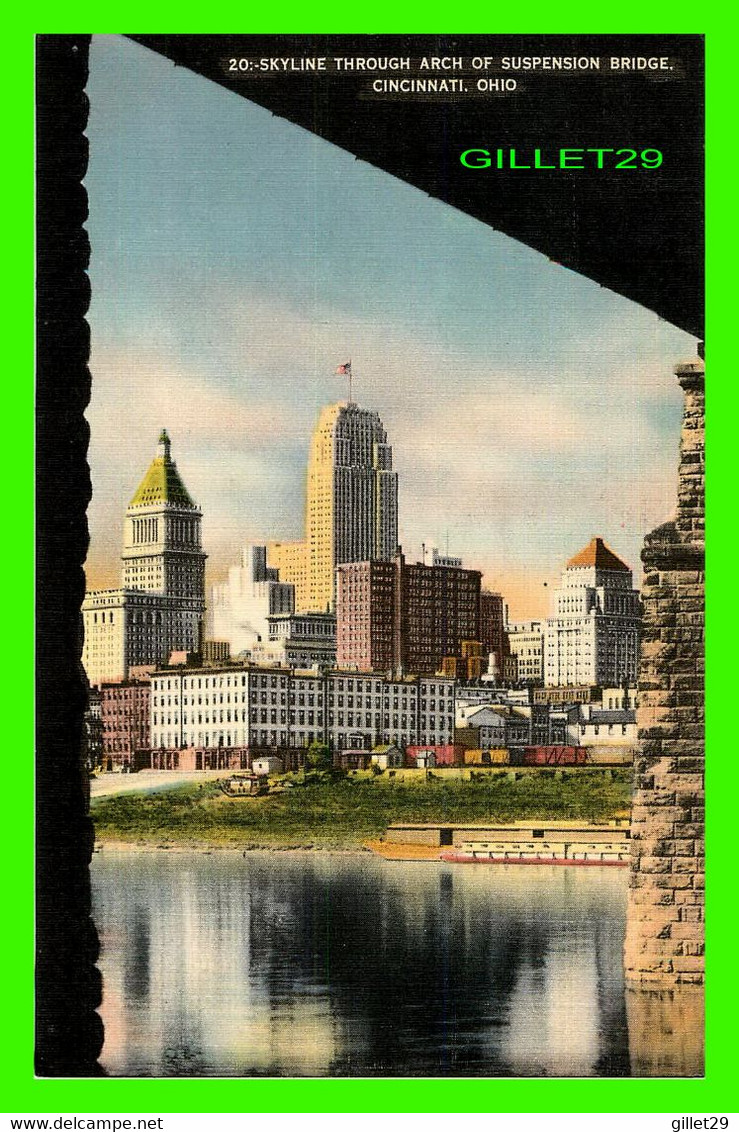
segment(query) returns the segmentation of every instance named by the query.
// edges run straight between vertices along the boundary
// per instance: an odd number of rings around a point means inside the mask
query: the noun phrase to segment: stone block
[[[679,728],[680,736],[681,738],[702,741],[704,740],[704,729],[700,723],[686,723]]]
[[[696,804],[700,805],[704,797],[704,777],[702,773],[685,773],[671,777],[670,784],[676,791],[677,805],[682,808],[688,821],[693,808]]]
[[[654,581],[650,581],[644,593],[644,599],[651,610],[653,602],[658,602],[675,601],[677,590],[677,586],[672,579],[658,575],[654,575]]]
[[[644,690],[657,689],[663,687],[669,687],[669,676],[667,672],[655,674],[642,674],[638,684],[638,688],[640,695]]]
[[[652,905],[645,904],[637,906],[634,919],[644,925],[645,936],[652,930],[656,932],[667,925],[682,922],[679,917],[679,911],[676,906],[664,907],[656,907]]]
[[[698,720],[698,715],[695,705],[689,706],[677,706],[670,709],[672,719],[678,723],[680,732],[684,731],[686,725],[695,724]]]
[[[695,593],[689,593],[684,589],[678,591],[679,595],[679,601],[678,605],[680,619],[684,613],[699,617],[697,624],[702,626],[704,621],[704,605],[702,596]],[[697,587],[690,587],[691,590]]]
[[[675,824],[671,821],[655,821],[647,825],[641,830],[635,832],[632,828],[632,840],[636,836],[643,842],[646,837],[658,840],[668,839],[672,838]]]
[[[652,856],[640,856],[638,868],[645,874],[654,873],[663,873],[670,872],[672,868],[672,857],[654,855]]]
[[[674,804],[659,805],[659,812],[655,814],[656,819],[661,823],[670,822],[672,823],[684,821],[688,811],[684,808]]]
[[[645,848],[646,853],[650,848],[652,856],[663,858],[669,861],[672,860],[676,853],[676,842],[672,839],[658,839],[650,843],[644,838]]]
[[[673,960],[673,970],[678,973],[696,973],[704,971],[705,963],[703,956],[676,956]]]
[[[694,631],[693,640],[700,640],[702,635],[701,631],[704,626],[704,615],[702,611],[702,605],[694,599],[687,599],[679,603],[678,624],[681,628],[690,628]],[[688,606],[688,600],[693,601],[693,609]]]
[[[704,924],[697,922],[685,922],[680,921],[672,923],[672,938],[676,939],[702,942],[704,939]]]
[[[678,692],[695,690],[697,686],[702,685],[699,677],[695,674],[683,674],[670,675],[669,683],[671,688]]]
[[[663,748],[665,757],[669,756],[670,758],[688,756],[694,758],[698,750],[698,745],[693,741],[680,738],[667,740],[663,745]]]
[[[656,702],[657,698],[661,696],[672,699],[673,695],[670,691],[660,690],[641,693],[638,714],[639,727],[651,731],[655,726],[673,722],[681,717],[677,714],[679,710],[674,704],[667,704],[661,705]]]
[[[672,663],[671,667],[674,674],[689,674],[694,673],[698,670],[697,667],[698,662],[691,650],[687,650],[687,654],[679,655]],[[675,630],[675,634],[674,639],[678,641],[681,640],[679,631]]]
[[[665,977],[670,975],[673,969],[672,964],[668,959],[648,965],[639,965],[636,961],[631,965],[627,962],[626,971],[627,979],[634,980],[640,983],[651,983],[657,985],[667,985],[669,981]]]
[[[672,914],[677,915],[674,893],[669,891],[660,893],[655,900],[656,890],[647,884],[643,887],[631,887],[629,895],[629,904],[634,907],[648,907],[655,910],[662,909],[674,909]],[[690,892],[691,898],[697,894]]]
[[[665,642],[660,639],[658,632],[654,632],[652,639],[641,640],[641,664],[647,661],[654,665],[656,670],[658,666],[660,667],[669,663],[676,655],[676,646]]]
[[[679,708],[691,707],[699,709],[703,707],[703,695],[702,691],[691,690],[689,691],[680,689],[674,693],[674,701]]]
[[[677,873],[689,873],[694,875],[701,871],[699,858],[686,856],[682,857],[678,856],[673,859],[673,870]]]
[[[657,689],[650,689],[639,694],[638,715],[641,720],[645,712],[650,712],[654,709],[674,707],[678,706],[678,692],[667,688],[661,688]]]
[[[636,773],[643,775],[657,768],[666,757],[663,745],[669,741],[676,741],[676,736],[655,737],[647,736],[639,723],[637,734],[638,738],[634,751],[634,759],[633,764]]]
[[[705,833],[704,823],[700,822],[687,822],[681,824],[680,833],[681,838],[696,840],[704,837]]]
[[[683,774],[698,772],[702,771],[705,764],[704,758],[695,756],[679,756],[674,762],[674,769],[676,773]]]
[[[704,902],[703,895],[703,891],[697,891],[692,889],[678,891],[673,893],[673,899],[676,905],[680,907],[689,907],[691,906],[702,907]]]
[[[652,788],[646,787],[650,795],[650,807],[653,809],[659,808],[660,812],[660,817],[663,813],[668,819],[676,808],[676,795],[674,791],[659,789],[656,784]]]
[[[657,961],[674,958],[676,947],[674,942],[669,938],[659,938],[656,936],[650,936],[641,940],[636,953],[639,959],[640,965],[650,961]]]
[[[674,893],[681,889],[693,887],[693,882],[699,878],[689,874],[679,874],[674,872],[667,874],[656,874],[650,877],[650,881],[658,888],[670,889]]]
[[[649,740],[662,740],[679,737],[680,731],[678,723],[665,721],[665,722],[658,724],[651,721],[644,720],[640,721],[639,732],[639,739],[643,738]]]

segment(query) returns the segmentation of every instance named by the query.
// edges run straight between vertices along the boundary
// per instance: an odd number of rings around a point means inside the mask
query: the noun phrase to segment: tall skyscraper
[[[295,585],[297,610],[324,611],[335,607],[336,567],[342,563],[373,560],[390,561],[397,549],[397,521],[398,511],[397,474],[392,467],[392,448],[387,441],[387,435],[377,412],[361,408],[352,401],[327,406],[322,410],[312,439],[308,465],[306,499],[306,537],[304,543],[272,544],[269,549],[271,564],[279,568],[281,578]]]
[[[200,645],[205,607],[205,555],[201,545],[201,513],[187,491],[171,456],[169,436],[162,430],[156,454],[130,503],[125,515],[122,561],[122,588],[87,592],[82,608],[85,638],[82,659],[90,684],[126,679],[131,667],[157,665],[167,660],[172,651],[196,652]]]
[[[544,683],[549,686],[580,685],[616,686],[635,683],[637,677],[639,636],[641,623],[641,605],[638,591],[633,589],[632,570],[606,546],[601,538],[596,537],[568,562],[559,587],[554,594],[554,613],[546,622],[544,638]]]

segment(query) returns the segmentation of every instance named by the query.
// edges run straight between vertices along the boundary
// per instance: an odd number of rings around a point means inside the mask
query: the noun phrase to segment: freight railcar
[[[587,761],[587,749],[583,747],[546,745],[544,746],[527,746],[523,748],[521,765],[528,766],[577,766],[584,765]]]

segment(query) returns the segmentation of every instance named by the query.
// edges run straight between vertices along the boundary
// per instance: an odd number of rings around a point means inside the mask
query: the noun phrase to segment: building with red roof
[[[637,675],[639,636],[641,621],[641,604],[638,591],[633,588],[632,570],[599,537],[595,537],[569,560],[562,574],[560,587],[554,592],[552,616],[547,620],[544,638],[544,681],[546,686],[588,685],[617,686],[635,683]]]

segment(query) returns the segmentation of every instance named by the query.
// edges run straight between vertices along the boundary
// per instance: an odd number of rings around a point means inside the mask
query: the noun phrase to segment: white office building
[[[641,608],[639,593],[633,587],[632,570],[605,545],[601,538],[593,538],[589,544],[569,561],[562,574],[560,587],[555,591],[553,615],[546,621],[544,641],[544,683],[548,686],[585,685],[616,686],[635,683],[637,677]]]
[[[510,623],[507,629],[510,655],[515,658],[517,678],[518,682],[539,683],[543,682],[544,624],[540,621]]]

